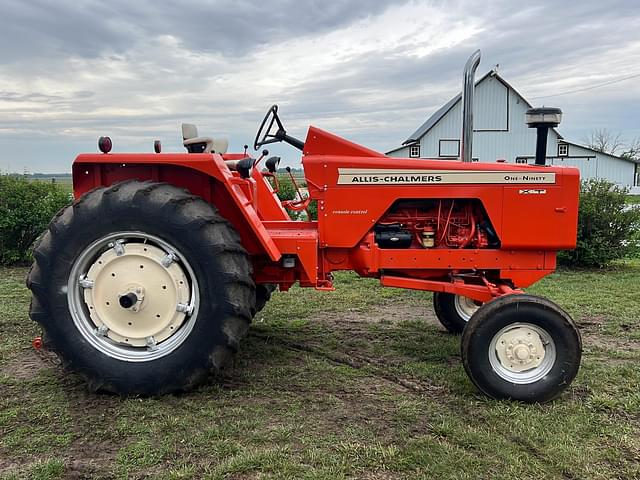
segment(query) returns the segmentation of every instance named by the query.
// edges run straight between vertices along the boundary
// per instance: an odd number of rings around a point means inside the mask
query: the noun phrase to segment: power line
[[[578,89],[572,90],[550,95],[539,96],[529,98],[532,100],[555,97],[565,95],[586,91],[617,83],[634,78],[640,77],[640,73],[636,74],[598,84]]]

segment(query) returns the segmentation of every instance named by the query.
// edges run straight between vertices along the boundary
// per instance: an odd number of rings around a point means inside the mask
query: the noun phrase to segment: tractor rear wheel
[[[433,305],[436,316],[442,325],[446,328],[449,333],[456,334],[461,334],[472,315],[479,309],[482,303],[476,301],[464,296],[442,292],[435,292],[433,296]]]
[[[30,316],[42,326],[49,347],[57,353],[65,366],[84,377],[92,390],[102,390],[124,395],[154,395],[188,390],[203,382],[212,370],[220,369],[237,349],[239,341],[247,331],[255,304],[255,289],[250,261],[237,233],[215,208],[200,198],[168,184],[130,181],[90,191],[57,215],[39,241],[34,252],[35,260],[26,283],[33,293]]]
[[[272,293],[277,289],[277,284],[256,284],[256,298],[255,311],[254,315],[261,311],[265,306],[266,304],[271,298]]]
[[[549,300],[525,294],[511,294],[492,300],[481,307],[471,318],[462,335],[461,351],[464,367],[474,384],[488,396],[498,399],[511,399],[528,402],[546,402],[560,395],[570,384],[579,370],[582,348],[580,333],[569,315]]]

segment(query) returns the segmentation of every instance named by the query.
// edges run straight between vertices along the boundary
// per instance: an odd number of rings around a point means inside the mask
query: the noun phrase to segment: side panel
[[[572,247],[575,243],[579,181],[578,171],[574,169],[551,167],[538,167],[526,165],[448,162],[445,170],[441,161],[360,157],[347,159],[333,156],[306,156],[303,160],[311,197],[318,200],[320,247],[354,247],[397,199],[478,198],[483,205],[504,248],[553,250]]]
[[[556,186],[530,189],[521,187],[505,187],[504,192],[504,210],[502,230],[504,248],[531,249],[541,248],[558,250],[575,248],[576,243],[577,207],[578,196],[566,194],[572,191],[566,185],[562,187]],[[576,194],[579,187],[576,185]]]
[[[258,206],[258,214],[261,220],[266,221],[290,221],[291,219],[288,213],[284,208],[278,198],[277,194],[259,168],[254,168],[252,172],[252,177],[255,182],[257,192]]]

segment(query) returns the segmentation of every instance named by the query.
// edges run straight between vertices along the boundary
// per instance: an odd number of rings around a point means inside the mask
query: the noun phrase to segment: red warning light
[[[39,350],[43,347],[43,342],[41,337],[39,336],[38,336],[34,338],[32,342],[32,347],[33,345],[34,349]]]
[[[106,154],[110,152],[112,148],[112,140],[107,136],[103,136],[105,137],[100,137],[98,140],[98,145],[99,149],[102,153]]]

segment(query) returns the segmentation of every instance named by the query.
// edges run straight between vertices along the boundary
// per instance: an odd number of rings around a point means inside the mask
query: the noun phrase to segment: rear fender
[[[80,154],[73,163],[73,178],[74,194],[76,198],[90,190],[102,186],[107,186],[125,180],[149,180],[169,183],[186,189],[216,206],[219,211],[239,232],[243,245],[251,255],[267,254],[272,261],[278,261],[281,257],[281,253],[263,225],[253,204],[250,183],[236,176],[228,169],[220,155],[202,154]]]

